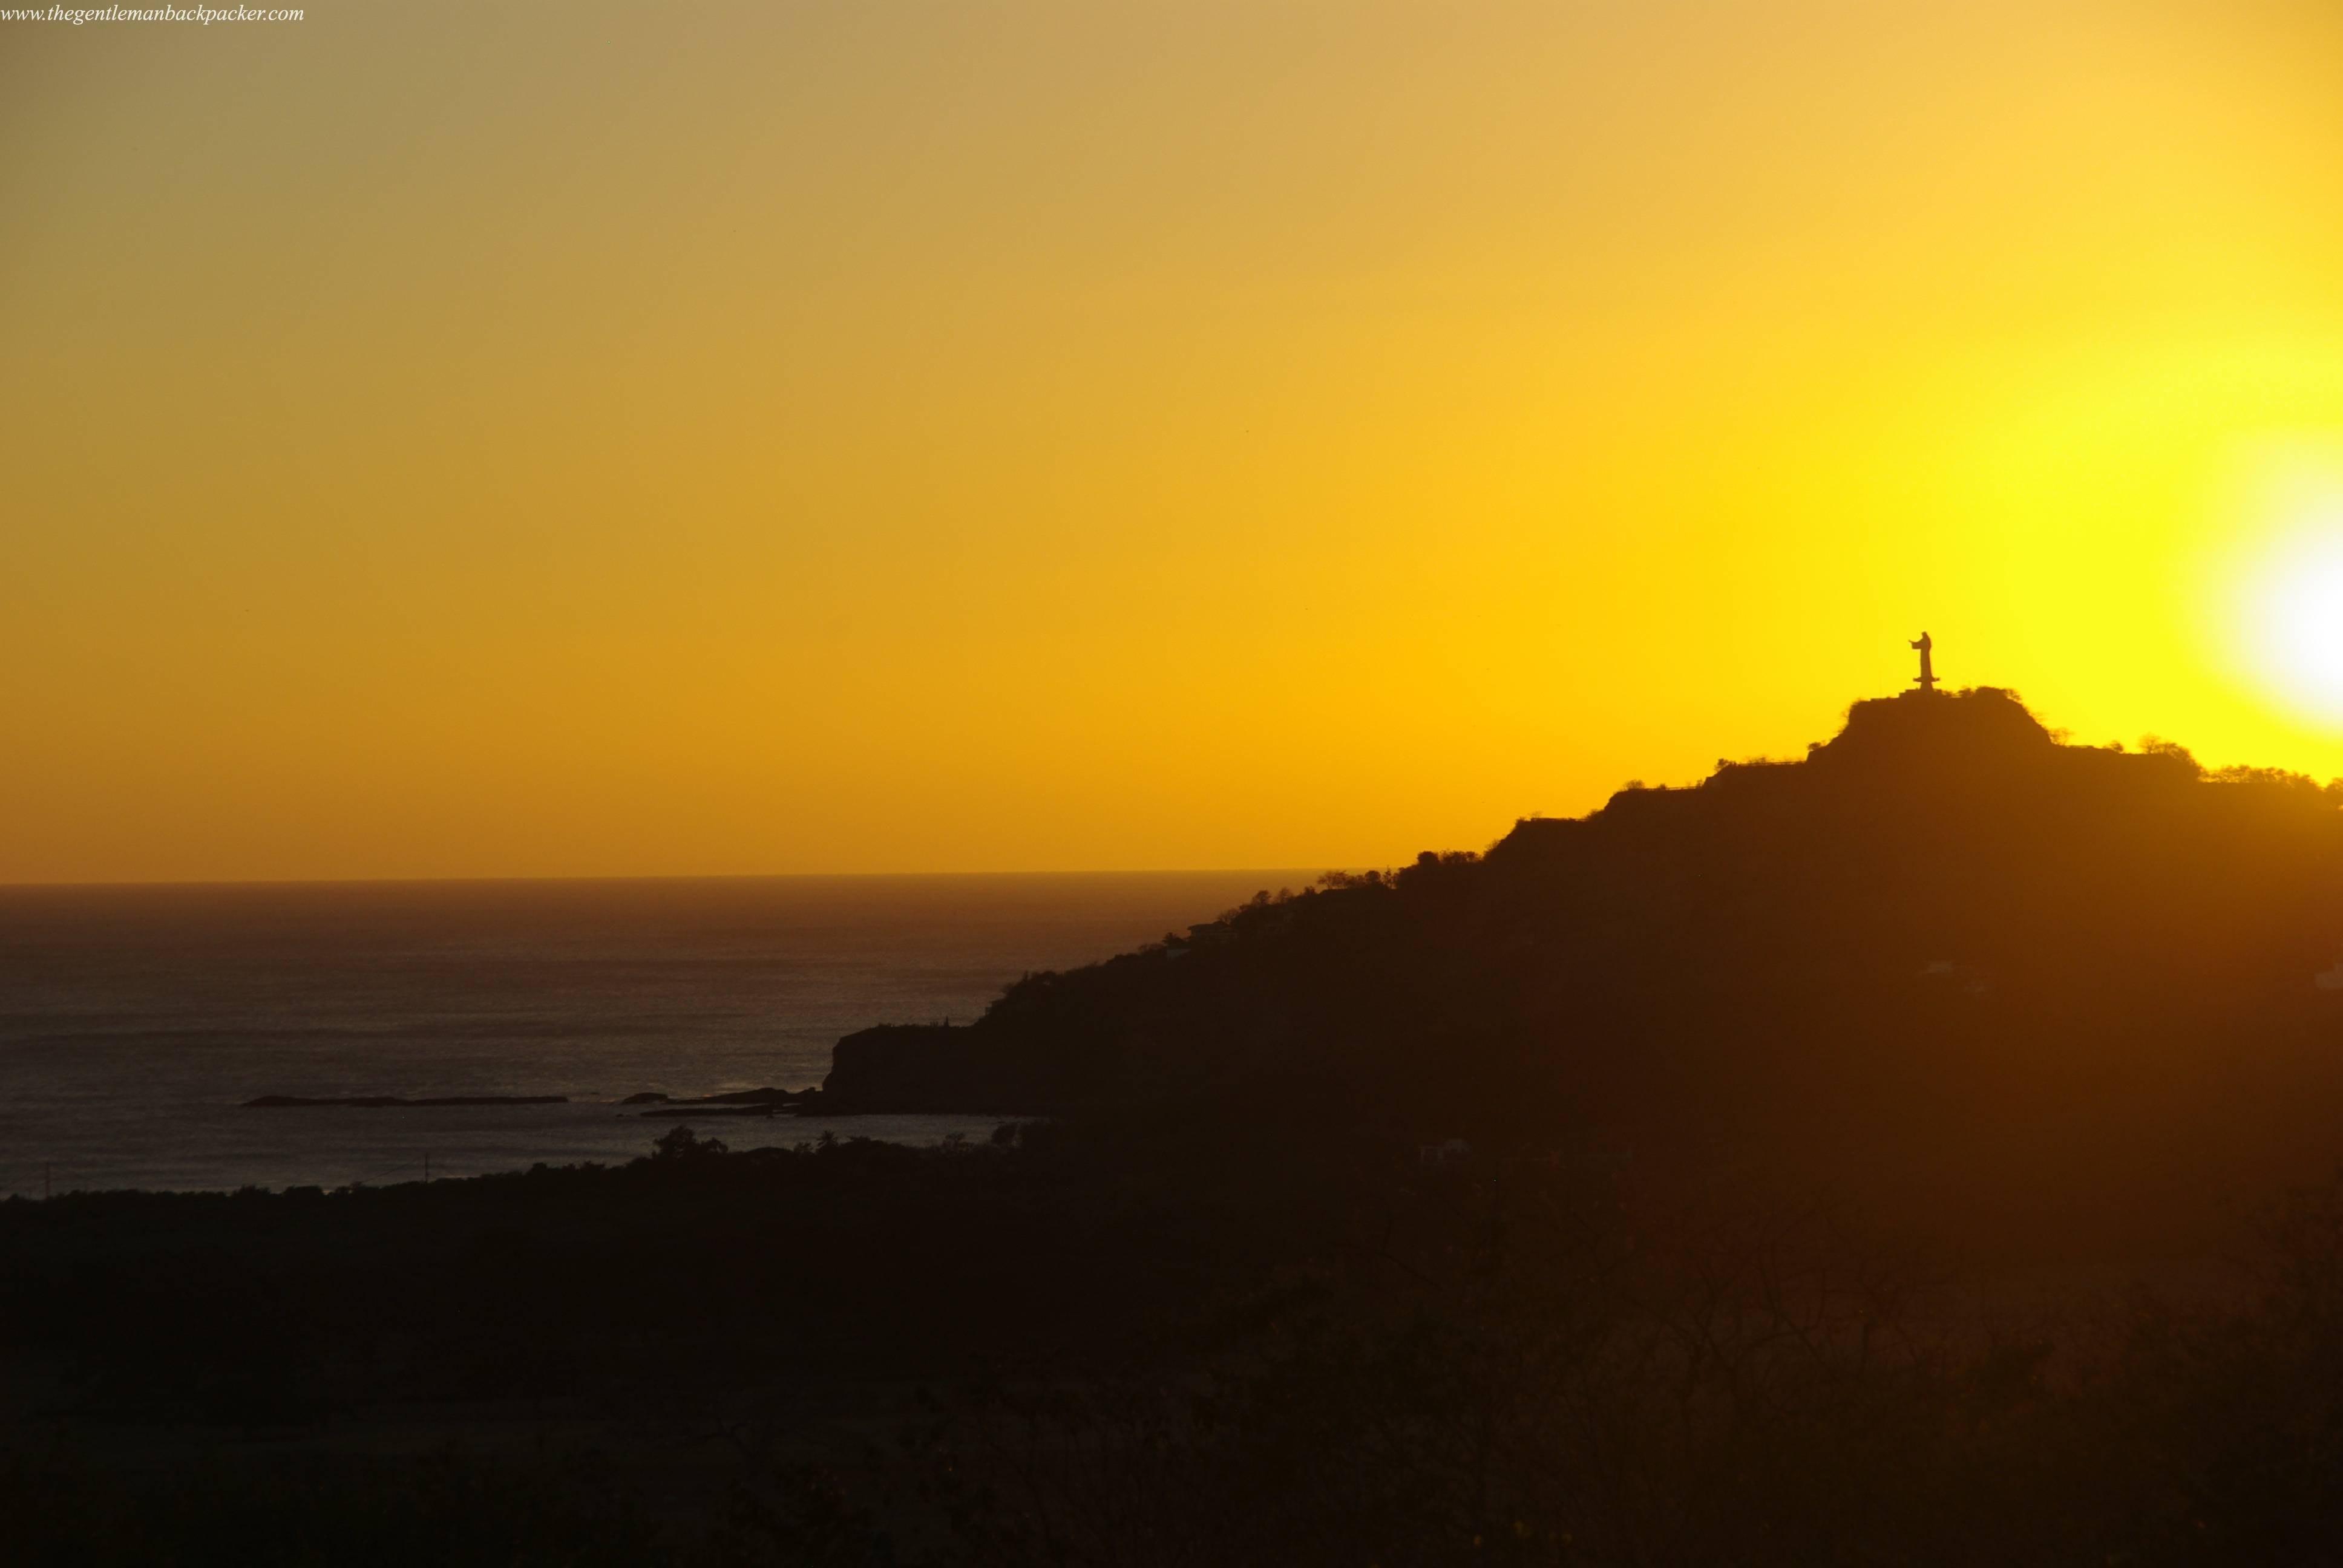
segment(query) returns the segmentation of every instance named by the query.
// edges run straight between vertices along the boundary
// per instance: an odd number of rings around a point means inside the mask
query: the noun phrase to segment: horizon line
[[[558,873],[498,875],[111,879],[28,880],[0,880],[0,892],[83,890],[234,889],[533,885],[563,883],[680,882],[1012,878],[1072,878],[1212,876],[1272,874],[1322,876],[1332,871],[1359,869],[1353,866],[1281,866],[1179,868],[1115,868],[1064,869],[1005,869],[669,873]]]

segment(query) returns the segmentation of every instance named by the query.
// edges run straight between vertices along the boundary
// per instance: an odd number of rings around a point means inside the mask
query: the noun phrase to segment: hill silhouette
[[[2213,1171],[2260,1176],[2317,1170],[2335,1155],[2328,1109],[2343,1076],[2343,813],[2336,791],[2275,769],[2204,770],[2179,747],[2150,741],[2137,751],[2063,744],[2007,690],[1977,689],[1855,702],[1840,734],[1796,761],[1724,761],[1697,786],[1624,789],[1583,819],[1525,819],[1483,855],[1428,852],[1396,872],[1334,876],[1093,966],[1021,979],[972,1027],[876,1029],[841,1040],[823,1097],[832,1108],[1050,1111],[1114,1101],[1243,1098],[1382,1125],[1394,1134],[1630,1157],[1663,1150],[1766,1151],[1936,1181],[2094,1180],[2135,1195]]]
[[[1493,847],[1273,896],[1097,966],[1021,980],[974,1027],[876,1030],[846,1039],[818,1104],[1066,1111],[925,1151],[847,1139],[739,1151],[675,1124],[637,1161],[328,1192],[79,1193],[0,1207],[0,1488],[13,1563],[919,1564],[1302,1564],[2328,1563],[2343,1558],[2343,1181],[2294,1192],[2256,1226],[2244,1211],[2342,1151],[2343,811],[2334,792],[2284,773],[2203,770],[2179,749],[2064,746],[2005,691],[1858,702],[1841,734],[1795,762],[1725,763],[1695,788],[1624,790],[1584,819],[1521,821]]]

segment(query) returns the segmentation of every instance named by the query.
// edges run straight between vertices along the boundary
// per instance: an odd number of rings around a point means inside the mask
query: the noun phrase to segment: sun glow
[[[2275,524],[2236,579],[2231,602],[2233,644],[2256,684],[2306,718],[2325,725],[2343,727],[2343,471],[2293,477],[2273,489],[2261,509]]]
[[[706,4],[649,37],[639,5],[573,0],[554,41],[517,7],[415,0],[277,29],[15,27],[1,52],[1,415],[10,484],[0,518],[0,881],[1382,865],[1493,839],[1522,813],[1592,810],[1628,777],[1691,781],[1725,756],[1802,755],[1854,699],[1901,687],[1924,626],[1947,684],[2007,686],[2081,742],[2167,735],[2209,763],[2343,770],[2343,7],[2280,0],[1790,0],[1556,6],[1546,0]],[[2328,476],[2273,505],[2272,474]]]

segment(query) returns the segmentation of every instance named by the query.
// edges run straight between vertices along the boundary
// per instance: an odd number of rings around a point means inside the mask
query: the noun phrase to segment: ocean
[[[0,1196],[131,1188],[199,1190],[394,1182],[639,1156],[674,1122],[617,1103],[638,1091],[691,1095],[820,1083],[838,1036],[874,1023],[971,1020],[1020,973],[1097,960],[1211,917],[1262,888],[1303,885],[1308,870],[1192,873],[0,888]],[[912,1142],[990,1134],[994,1119],[939,1116],[796,1119],[706,1119],[695,1130],[741,1149],[811,1141],[825,1131]],[[242,1102],[268,1093],[308,1098],[566,1095],[568,1103],[535,1106],[247,1109]]]

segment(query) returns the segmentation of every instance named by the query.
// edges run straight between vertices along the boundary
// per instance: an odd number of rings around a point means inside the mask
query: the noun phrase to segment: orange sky
[[[1949,680],[2011,685],[2079,739],[2171,736],[2206,756],[2343,774],[2341,569],[2343,501],[2343,13],[2324,0],[1562,5],[1550,0],[1021,0],[537,7],[327,0],[297,25],[0,25],[0,880],[1355,865],[1486,842],[1523,812],[1581,812],[1626,779],[1690,779],[1723,755],[1794,754],[1855,697],[1896,689],[1924,627]],[[2305,629],[2273,643],[2260,621],[2281,602]]]

